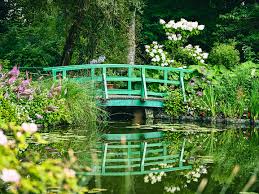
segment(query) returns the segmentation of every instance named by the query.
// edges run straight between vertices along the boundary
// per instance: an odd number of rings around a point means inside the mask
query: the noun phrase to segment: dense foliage
[[[75,171],[71,169],[72,166],[76,159],[72,151],[69,151],[70,157],[68,161],[63,161],[60,159],[49,159],[43,160],[40,156],[38,152],[33,152],[31,149],[28,153],[27,150],[31,145],[29,144],[27,139],[30,138],[37,144],[46,143],[37,132],[37,126],[34,124],[23,123],[21,127],[10,124],[2,124],[1,122],[0,129],[0,189],[1,193],[44,193],[47,191],[51,192],[57,190],[63,193],[85,193],[89,189],[79,186],[78,181],[75,175]],[[11,138],[10,141],[5,134],[7,134]]]
[[[46,80],[42,80],[32,81],[27,72],[24,80],[17,65],[11,71],[7,72],[2,71],[0,81],[0,119],[4,122],[14,122],[20,124],[24,122],[31,122],[42,125],[46,127],[55,125],[70,124],[83,125],[91,127],[94,127],[96,123],[99,110],[96,105],[96,102],[92,93],[91,95],[91,88],[86,88],[85,86],[71,82],[66,82],[59,80],[57,84]],[[87,109],[93,110],[91,112],[83,111]]]

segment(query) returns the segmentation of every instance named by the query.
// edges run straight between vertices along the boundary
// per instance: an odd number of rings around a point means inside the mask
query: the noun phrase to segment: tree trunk
[[[76,24],[74,23],[70,28],[68,35],[66,39],[65,46],[64,44],[63,52],[60,64],[61,66],[65,66],[69,64],[70,63],[73,52],[73,50],[75,42],[75,38],[77,35],[76,28]]]
[[[75,43],[78,38],[80,34],[80,26],[82,25],[84,18],[86,10],[84,9],[85,5],[81,5],[81,10],[80,8],[76,14],[75,13],[74,21],[69,30],[68,35],[66,39],[65,44],[63,50],[62,59],[61,57],[60,65],[63,66],[69,65],[69,64],[71,60]]]
[[[128,41],[129,45],[128,57],[127,60],[128,64],[135,64],[136,45],[136,39],[135,35],[136,35],[135,31],[136,25],[136,10],[135,8],[132,14],[131,23],[129,27]]]

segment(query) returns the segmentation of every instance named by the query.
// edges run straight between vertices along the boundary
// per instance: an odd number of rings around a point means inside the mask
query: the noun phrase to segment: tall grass
[[[217,95],[214,90],[213,86],[210,85],[209,87],[204,90],[204,95],[202,101],[205,107],[207,107],[210,111],[212,115],[213,118],[216,118],[216,110],[217,106],[216,101],[217,103],[217,97],[218,99]]]
[[[62,83],[62,89],[61,96],[66,99],[66,102],[69,109],[73,124],[75,125],[93,127],[91,128],[96,128],[97,121],[102,121],[104,117],[105,119],[106,114],[105,111],[98,107],[97,102],[96,96],[96,92],[95,92],[92,84],[90,83],[80,83],[73,81],[68,80]]]
[[[61,90],[58,95],[59,97],[64,99],[67,107],[68,114],[71,118],[71,124],[74,126],[79,126],[92,129],[92,130],[97,129],[97,122],[104,121],[107,115],[105,111],[98,107],[98,102],[96,98],[96,90],[94,90],[93,84],[89,82],[80,83],[75,81],[69,80],[59,80],[58,82],[54,82],[49,79],[45,79],[40,82],[41,87],[49,90],[54,87],[61,86]]]
[[[258,80],[254,80],[252,83],[251,97],[250,102],[250,108],[251,116],[254,120],[259,118],[259,80],[257,79]]]

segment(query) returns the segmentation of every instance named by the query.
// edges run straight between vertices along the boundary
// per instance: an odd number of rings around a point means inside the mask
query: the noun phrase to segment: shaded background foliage
[[[126,63],[129,48],[128,33],[132,15],[138,4],[141,3],[145,5],[137,14],[136,19],[136,41],[137,45],[136,54],[136,63],[149,63],[144,54],[143,45],[148,44],[152,41],[161,39],[161,27],[158,22],[160,18],[167,20],[171,19],[178,20],[182,18],[193,21],[198,21],[206,26],[204,33],[191,39],[192,44],[199,44],[204,49],[209,51],[215,43],[224,43],[235,42],[237,47],[241,54],[242,61],[251,60],[258,61],[259,36],[258,30],[259,22],[259,8],[258,3],[254,0],[233,0],[229,1],[225,0],[200,0],[196,1],[188,0],[166,0],[162,1],[148,0],[119,0],[115,1],[111,0],[102,1],[98,0],[80,0],[74,1],[56,0],[50,1],[46,0],[37,2],[29,0],[0,0],[0,59],[9,59],[12,64],[21,64],[21,66],[47,66],[88,63],[93,59],[101,55],[106,55],[106,63]]]

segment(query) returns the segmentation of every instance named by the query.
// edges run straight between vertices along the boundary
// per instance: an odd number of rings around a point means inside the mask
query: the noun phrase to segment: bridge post
[[[182,91],[184,102],[186,102],[185,86],[184,85],[184,72],[182,71],[180,71],[180,83]]]
[[[144,102],[147,98],[147,89],[145,75],[145,68],[141,68],[141,79],[142,83],[141,92],[141,97]]]
[[[104,91],[104,95],[106,101],[108,98],[108,90],[107,85],[106,72],[106,68],[103,68],[103,79]]]
[[[145,112],[146,124],[153,124],[154,116],[154,110],[151,108],[145,108]]]

